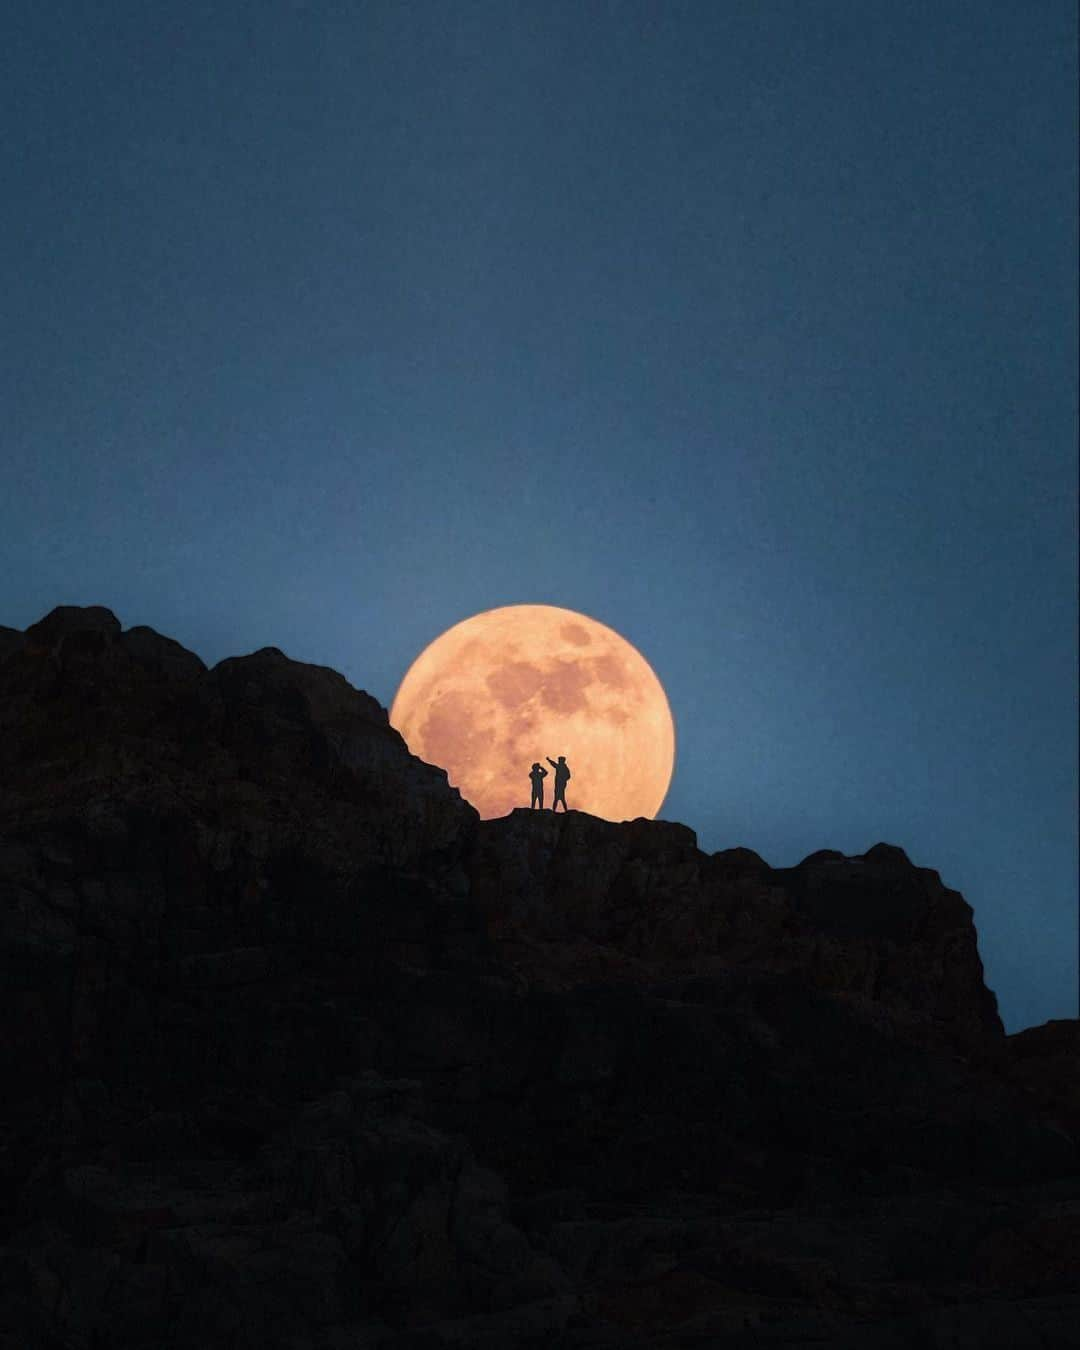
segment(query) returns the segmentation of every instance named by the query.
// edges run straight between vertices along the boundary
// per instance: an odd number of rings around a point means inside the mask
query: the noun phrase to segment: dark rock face
[[[148,626],[136,626],[121,633],[122,646],[132,658],[150,672],[161,677],[182,680],[196,679],[205,669],[205,665],[197,655],[188,651],[175,640],[161,635]]]
[[[1080,1139],[1080,1077],[1075,1070],[1080,1056],[1080,1020],[1055,1019],[1037,1027],[1029,1028],[1008,1038],[1005,1063],[1008,1074],[1039,1102],[1050,1118],[1076,1137]]]
[[[705,973],[740,968],[799,972],[806,980],[829,992],[871,1005],[880,1018],[907,1023],[910,1033],[947,1040],[972,1053],[988,1053],[1003,1039],[994,996],[985,988],[970,908],[958,893],[944,888],[936,871],[913,867],[902,850],[880,843],[858,858],[821,851],[791,869],[772,869],[750,850],[730,849],[710,857],[697,850],[695,834],[684,826],[643,820],[617,825],[571,811],[565,820],[522,809],[482,827],[473,868],[474,892],[485,905],[508,957],[518,948],[538,954],[538,943],[546,943],[550,979],[576,954],[570,978],[576,980],[589,959],[632,958],[638,974]]]
[[[89,635],[100,635],[103,640],[114,639],[120,635],[121,626],[115,615],[105,607],[97,606],[86,607],[60,606],[26,630],[26,639],[31,644],[57,651],[71,639],[76,645],[87,640]]]
[[[743,848],[706,856],[683,825],[522,812],[482,823],[437,769],[411,757],[380,706],[332,671],[291,661],[272,647],[207,670],[196,656],[147,627],[124,630],[108,610],[60,608],[23,634],[0,629],[0,1026],[0,1348],[455,1347],[900,1346],[1071,1346],[1080,1305],[1077,1022],[1052,1023],[1006,1039],[982,977],[970,906],[897,848],[879,843],[857,858],[824,851],[781,871]]]
[[[21,649],[25,644],[25,636],[21,631],[0,625],[0,661],[5,660],[8,656]]]

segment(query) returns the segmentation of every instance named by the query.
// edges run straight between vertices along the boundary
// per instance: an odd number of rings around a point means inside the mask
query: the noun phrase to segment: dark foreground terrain
[[[683,825],[521,812],[483,823],[436,769],[413,759],[376,702],[329,670],[298,664],[271,648],[206,669],[195,655],[145,627],[126,630],[104,609],[60,609],[24,633],[0,628],[0,1345],[6,1350],[273,1350],[804,1347],[1048,1350],[1080,1344],[1080,1044],[1076,1022],[1055,1022],[1006,1038],[983,978],[970,907],[936,875],[883,843],[854,858],[824,851],[781,871],[741,848],[706,856]]]

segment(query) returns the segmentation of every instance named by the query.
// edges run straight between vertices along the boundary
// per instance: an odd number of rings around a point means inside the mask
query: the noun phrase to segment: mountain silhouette
[[[0,1083],[0,1348],[395,1350],[641,1347],[1051,1347],[1072,1345],[1080,1309],[1080,1036],[1073,1020],[1006,1036],[983,977],[971,906],[897,846],[878,842],[856,857],[825,850],[780,869],[741,847],[707,855],[684,824],[523,810],[484,822],[437,768],[414,758],[378,703],[337,674],[267,648],[213,667],[147,626],[124,629],[107,609],[60,607],[24,632],[0,627]]]

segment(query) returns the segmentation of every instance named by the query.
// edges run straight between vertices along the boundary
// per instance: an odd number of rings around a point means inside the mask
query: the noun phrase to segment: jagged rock
[[[981,972],[970,906],[899,849],[882,843],[853,858],[826,850],[779,870],[744,848],[705,855],[684,825],[523,811],[481,823],[439,770],[412,757],[377,703],[336,674],[267,649],[205,669],[193,654],[147,627],[123,631],[108,610],[61,608],[22,635],[0,629],[0,1025],[0,1184],[0,1348],[50,1350],[63,1346],[378,1350],[720,1346],[989,1344],[1069,1346],[1078,1308],[1073,1275],[1079,1215],[1076,1023],[1056,1023],[1005,1039]]]
[[[969,1051],[1001,1041],[1004,1033],[993,994],[985,987],[970,907],[957,892],[944,888],[936,871],[912,865],[903,850],[880,842],[861,856],[847,858],[838,854],[815,854],[792,869],[778,872],[799,916],[814,937],[818,969],[833,966],[837,988],[888,1003],[928,1019],[931,1026],[946,1030]]]
[[[181,680],[195,680],[207,669],[201,659],[173,639],[161,635],[148,626],[137,626],[126,630],[121,635],[121,641],[125,649],[134,660],[152,673]]]
[[[1004,1064],[1010,1077],[1052,1118],[1068,1131],[1080,1139],[1080,1077],[1075,1070],[1080,1057],[1080,1021],[1073,1019],[1055,1019],[1010,1036],[1007,1040]]]
[[[733,876],[749,873],[766,873],[770,871],[769,865],[754,851],[743,847],[735,847],[716,852],[712,855],[714,863],[723,867]]]
[[[106,641],[115,639],[120,636],[121,624],[109,609],[99,606],[80,607],[76,606],[59,606],[25,631],[26,641],[31,644],[57,650],[71,637],[87,634],[98,634]]]
[[[698,851],[692,831],[666,822],[634,821],[619,826],[573,811],[564,816],[521,809],[500,820],[481,822],[471,866],[474,894],[485,907],[503,953],[524,974],[553,988],[580,981],[584,973],[646,982],[673,971],[704,973],[735,967],[803,972],[809,983],[879,1007],[879,1015],[924,1037],[942,1033],[970,1051],[986,1050],[1004,1036],[993,995],[985,988],[970,907],[931,870],[913,867],[901,849],[881,843],[854,859],[834,851],[817,852],[792,869],[772,869],[750,850],[734,849],[708,856]]]
[[[0,625],[0,662],[4,661],[9,656],[22,649],[25,644],[25,635],[18,630]]]

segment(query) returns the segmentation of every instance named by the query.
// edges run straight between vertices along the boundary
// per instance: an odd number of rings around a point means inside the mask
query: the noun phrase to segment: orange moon
[[[447,770],[450,782],[487,819],[530,804],[529,772],[534,761],[547,769],[544,805],[551,808],[555,774],[548,760],[564,755],[572,775],[566,791],[567,806],[612,820],[656,816],[667,793],[674,767],[675,735],[673,719],[663,687],[645,658],[616,631],[581,613],[546,605],[514,605],[478,613],[447,630],[424,650],[405,675],[392,705],[390,720],[414,754]]]

